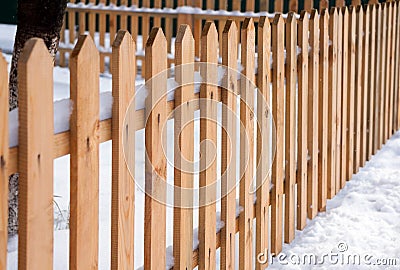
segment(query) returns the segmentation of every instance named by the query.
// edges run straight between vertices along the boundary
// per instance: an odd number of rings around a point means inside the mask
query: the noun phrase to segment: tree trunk
[[[67,0],[18,0],[18,9],[17,13],[18,19],[17,31],[15,40],[9,82],[9,109],[12,110],[18,107],[18,95],[17,68],[20,55],[26,41],[34,37],[42,38],[47,46],[49,51],[54,58],[57,52],[60,37],[60,33],[66,8]],[[17,233],[18,229],[18,173],[9,177],[9,207],[8,234],[13,235]]]

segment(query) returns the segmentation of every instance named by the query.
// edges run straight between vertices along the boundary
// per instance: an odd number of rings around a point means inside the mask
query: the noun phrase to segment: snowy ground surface
[[[352,178],[333,200],[328,201],[326,212],[321,213],[313,220],[308,222],[307,227],[302,231],[297,231],[295,240],[289,245],[284,245],[283,252],[270,263],[272,269],[314,269],[316,265],[303,264],[304,260],[316,260],[317,268],[326,269],[395,269],[400,268],[400,134],[398,131],[361,171]],[[69,192],[69,155],[54,160],[55,229],[54,238],[54,269],[68,269],[68,249],[69,235],[68,226]],[[100,194],[99,269],[109,269],[110,261],[111,169],[111,141],[100,145]],[[135,231],[135,269],[140,268],[143,264],[143,253],[137,252],[143,248],[144,214],[144,196],[140,189],[136,188]],[[54,100],[59,101],[69,98],[69,69],[55,67],[54,72]],[[0,48],[5,52],[12,51],[15,26],[0,25]],[[138,131],[136,143],[138,156],[136,167],[140,178],[144,178],[144,148],[144,131]],[[172,233],[173,209],[167,208],[167,244],[168,264],[172,267]],[[8,242],[8,270],[17,269],[17,236]],[[109,95],[111,90],[111,79],[109,75],[101,75],[100,92]],[[348,256],[360,261],[360,265],[346,265]],[[194,228],[198,223],[198,212],[194,211]],[[172,168],[170,165],[167,172],[169,181],[171,181]],[[198,246],[196,229],[195,231],[194,247]],[[397,262],[397,267],[382,264]],[[219,221],[216,229],[220,229],[223,224]],[[6,55],[6,60],[10,62],[10,55]],[[171,156],[173,151],[169,151],[166,155]],[[196,132],[196,140],[198,140],[198,132]]]

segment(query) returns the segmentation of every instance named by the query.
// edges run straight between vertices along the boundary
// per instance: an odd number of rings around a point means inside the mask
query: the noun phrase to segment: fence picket
[[[253,225],[253,203],[254,205],[253,194],[249,192],[253,185],[254,169],[254,93],[254,87],[247,82],[255,83],[254,67],[255,65],[255,30],[253,20],[247,18],[243,23],[241,30],[241,62],[243,66],[242,77],[240,81],[240,119],[241,123],[240,134],[240,195],[239,202],[244,210],[240,213],[239,220],[239,269],[252,269],[253,257],[252,247]]]
[[[350,6],[348,9],[349,17],[349,36],[348,43],[343,43],[345,47],[347,44],[348,52],[348,57],[347,92],[347,133],[346,137],[347,139],[347,153],[345,157],[346,159],[346,171],[345,178],[347,181],[351,179],[353,174],[354,159],[354,126],[355,122],[354,119],[355,111],[354,113],[355,97],[355,89],[356,63],[356,12],[355,7]]]
[[[286,110],[285,133],[285,184],[284,188],[285,194],[285,226],[284,239],[286,243],[290,243],[294,239],[295,227],[295,191],[294,193],[296,178],[296,166],[295,151],[296,121],[295,117],[296,96],[297,68],[296,64],[297,58],[297,25],[295,15],[294,13],[290,12],[286,21],[285,27],[286,35],[286,67],[285,71],[286,81]]]
[[[174,165],[174,182],[176,187],[182,187],[188,190],[182,191],[176,190],[174,196],[175,204],[179,206],[174,208],[173,244],[174,260],[174,266],[178,269],[191,269],[192,265],[193,233],[193,210],[187,206],[193,205],[193,193],[189,191],[193,188],[193,165],[190,165],[186,162],[193,162],[194,154],[194,126],[193,122],[194,112],[192,100],[194,96],[194,63],[194,41],[189,25],[180,25],[175,44],[175,74],[176,82],[180,85],[186,85],[175,89],[175,107],[174,116],[175,120]],[[187,102],[190,106],[185,106]]]
[[[70,265],[71,269],[97,269],[98,261],[99,197],[99,97],[99,54],[93,41],[90,36],[80,36],[71,56],[70,75],[71,84],[70,89],[73,106],[70,122],[70,135],[71,163],[70,172],[71,176],[70,189],[70,201],[71,205],[70,218]],[[85,181],[85,185],[82,185],[82,181]]]
[[[8,104],[9,97],[8,80],[7,63],[3,55],[0,50],[0,103],[1,101],[0,110],[0,269],[7,269],[7,263],[8,221],[8,182],[9,177],[8,173],[9,139],[9,133],[8,114],[9,102]]]
[[[225,225],[221,231],[221,269],[231,270],[235,269],[235,238],[236,230],[235,226],[236,220],[236,160],[237,155],[236,150],[236,120],[233,116],[236,111],[236,105],[237,101],[236,96],[238,92],[236,75],[233,71],[237,70],[237,65],[238,33],[236,24],[233,20],[228,20],[225,25],[222,40],[222,64],[227,67],[226,81],[222,84],[227,88],[222,88],[221,93],[221,99],[223,104],[222,113],[222,125],[227,131],[222,130],[222,158],[221,162],[222,182],[221,193],[226,195],[221,200],[221,220]]]
[[[347,170],[348,166],[347,157],[348,152],[347,147],[347,139],[348,119],[347,115],[348,105],[348,87],[349,53],[348,47],[349,41],[349,29],[350,25],[349,20],[349,11],[347,7],[342,8],[343,19],[343,23],[342,56],[342,102],[341,106],[342,112],[342,119],[341,140],[342,144],[341,155],[341,179],[340,189],[344,187],[347,179]]]
[[[270,179],[269,164],[271,164],[271,146],[269,142],[270,138],[269,134],[271,127],[271,114],[270,107],[265,106],[270,104],[270,94],[271,66],[270,62],[271,56],[271,28],[270,23],[267,17],[261,17],[258,26],[258,75],[257,86],[259,90],[257,98],[257,118],[260,125],[257,134],[257,151],[256,176],[258,189],[256,194],[257,198],[256,203],[256,254],[263,254],[268,257],[269,239],[269,229]],[[261,270],[268,265],[257,262],[255,268]]]
[[[374,56],[375,62],[372,69],[373,73],[371,73],[371,78],[373,78],[374,84],[370,86],[373,92],[373,96],[374,106],[371,108],[374,108],[372,113],[373,115],[373,146],[372,151],[369,156],[371,156],[376,153],[379,147],[378,142],[379,134],[378,136],[379,126],[379,90],[380,84],[379,80],[380,76],[380,72],[381,46],[381,36],[382,12],[379,4],[374,5],[374,11],[372,24],[375,20],[375,32],[372,32],[372,40],[374,43],[375,52]]]
[[[272,92],[272,109],[276,131],[276,147],[275,158],[272,165],[272,185],[273,183],[271,198],[271,253],[278,255],[282,251],[283,234],[283,203],[284,153],[284,67],[284,34],[284,22],[281,14],[276,14],[272,23],[272,37],[273,59]]]
[[[400,67],[399,69],[400,53],[398,49],[399,48],[400,48],[400,10],[400,4],[397,2],[395,7],[397,12],[396,21],[396,49],[395,70],[395,84],[394,89],[395,93],[394,104],[395,111],[394,112],[394,130],[397,131],[400,127],[400,92],[399,94],[400,86],[400,82],[399,84],[400,76]]]
[[[388,44],[388,48],[390,45],[389,55],[388,57],[389,61],[388,65],[389,69],[389,81],[386,88],[389,96],[387,101],[388,105],[387,109],[388,111],[387,134],[387,138],[388,140],[393,133],[392,131],[393,123],[393,113],[394,105],[393,107],[394,91],[394,69],[395,47],[395,40],[396,36],[395,32],[396,26],[396,17],[397,15],[395,7],[395,3],[390,2],[388,5],[389,7],[390,18],[389,25],[389,30],[390,39],[389,37],[390,44]]]
[[[337,119],[338,115],[336,110],[337,106],[337,67],[338,54],[337,50],[338,44],[338,13],[336,8],[331,8],[329,16],[329,39],[333,41],[328,50],[329,55],[328,57],[329,61],[328,74],[328,136],[327,155],[327,198],[332,199],[336,193],[336,153],[337,143],[336,139]]]
[[[385,136],[384,128],[385,118],[385,100],[386,70],[387,38],[387,10],[383,7],[385,7],[384,3],[380,5],[380,9],[382,12],[382,16],[381,33],[381,39],[380,62],[380,67],[379,71],[380,75],[379,82],[380,82],[379,87],[379,101],[378,105],[379,111],[378,116],[379,114],[379,121],[378,144],[380,150],[385,140],[384,136]]]
[[[135,111],[131,110],[127,111],[130,103],[136,104],[133,99],[135,90],[136,65],[135,58],[135,45],[130,34],[124,30],[120,30],[113,44],[112,65],[113,86],[112,131],[112,208],[111,231],[111,269],[134,269],[134,216],[135,186],[133,177],[135,170],[135,125],[134,121],[135,117]],[[126,125],[123,124],[126,116]]]
[[[308,207],[308,218],[312,219],[316,216],[318,209],[318,132],[318,120],[319,116],[318,114],[319,82],[319,18],[317,10],[313,9],[310,15],[310,32],[309,36],[311,51],[309,57],[309,64],[308,83],[309,87],[308,98],[308,151],[309,158],[308,165],[307,201]]]
[[[157,79],[153,79],[149,83],[148,95],[146,99],[146,107],[145,111],[147,120],[145,124],[145,146],[147,155],[145,161],[145,188],[147,192],[145,196],[145,218],[144,225],[146,229],[144,233],[144,269],[154,270],[155,269],[165,269],[166,265],[166,207],[161,200],[165,200],[166,192],[163,184],[166,180],[166,159],[163,153],[163,149],[162,142],[165,142],[163,130],[162,128],[166,123],[166,111],[167,75],[165,71],[167,67],[167,55],[166,40],[161,28],[153,28],[146,43],[145,60],[146,64],[145,77],[147,83],[153,76],[157,75]],[[158,195],[157,200],[151,195]]]
[[[390,69],[391,39],[392,17],[392,7],[389,1],[383,4],[384,12],[386,12],[386,23],[384,26],[384,32],[386,36],[385,44],[386,44],[385,64],[384,91],[384,105],[383,109],[384,113],[383,130],[383,145],[388,140],[389,136],[389,109],[390,87]]]
[[[391,95],[389,104],[390,104],[389,127],[389,136],[392,136],[397,130],[396,126],[394,122],[396,111],[398,108],[395,106],[396,102],[396,92],[395,88],[396,84],[396,68],[397,70],[396,61],[397,54],[396,52],[397,47],[396,47],[398,35],[397,37],[397,16],[399,15],[397,11],[397,4],[395,1],[392,5],[393,12],[392,33],[391,59],[391,74],[390,91],[391,91],[390,95]]]
[[[363,28],[364,14],[362,6],[357,6],[355,11],[356,21],[356,27],[355,62],[355,82],[354,115],[354,132],[353,139],[354,145],[353,158],[354,164],[352,173],[356,173],[359,171],[361,159],[361,128],[362,124],[363,108],[362,104],[363,100],[363,75],[362,77],[364,55],[363,52]]]
[[[327,176],[328,163],[327,165],[328,157],[328,91],[329,83],[328,79],[329,67],[329,31],[328,27],[329,21],[329,14],[327,9],[323,9],[321,13],[319,21],[320,34],[319,41],[320,39],[319,73],[319,78],[318,117],[319,122],[318,127],[319,131],[318,138],[319,151],[318,158],[318,211],[324,211],[326,206],[327,194],[327,182],[328,174]]]
[[[363,167],[367,161],[368,145],[368,110],[369,110],[368,106],[369,90],[368,86],[369,80],[368,74],[371,62],[370,61],[369,52],[370,54],[370,44],[369,39],[371,28],[370,12],[372,5],[364,5],[362,12],[364,13],[361,31],[364,33],[362,44],[363,49],[362,70],[362,91],[362,106],[361,134],[360,145],[360,166]]]
[[[335,194],[338,193],[342,186],[341,183],[341,169],[342,161],[341,163],[342,155],[342,112],[342,92],[343,88],[342,81],[343,75],[342,77],[343,59],[343,14],[340,8],[336,8],[338,13],[337,36],[337,94],[336,105],[337,105],[336,109],[337,117],[336,122],[337,120],[336,127],[337,125],[336,132],[336,141],[337,139],[336,148],[336,177]]]
[[[53,148],[50,142],[54,132],[53,123],[53,60],[49,53],[45,44],[41,39],[33,38],[26,42],[19,61],[18,72],[19,100],[19,154],[18,158],[19,180],[19,206],[18,259],[18,269],[53,269]]]
[[[106,27],[106,14],[102,13],[101,13],[97,16],[99,16],[99,44],[101,47],[105,47],[105,43]],[[101,54],[100,57],[100,72],[104,72],[105,70],[105,60],[104,55]],[[106,5],[106,0],[99,0],[99,4]]]
[[[308,41],[309,23],[309,16],[307,12],[303,11],[300,16],[298,27],[298,47],[300,47],[301,51],[298,61],[298,100],[299,98],[298,107],[298,133],[297,148],[298,146],[297,157],[297,229],[301,230],[306,226],[307,212],[307,162],[308,158],[307,143],[308,111],[308,51],[309,45]]]

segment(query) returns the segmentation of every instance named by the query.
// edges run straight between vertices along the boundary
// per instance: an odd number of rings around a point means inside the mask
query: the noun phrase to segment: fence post
[[[134,97],[135,89],[136,68],[135,53],[135,45],[130,34],[124,30],[120,30],[117,35],[112,47],[112,80],[113,90],[112,125],[112,201],[111,238],[111,269],[134,269],[134,218],[135,186],[133,177],[135,172],[135,110],[131,108],[128,111],[128,106],[135,106],[135,101]]]
[[[0,122],[0,269],[7,269],[7,260],[8,218],[8,183],[9,179],[8,170],[9,142],[9,127],[8,123],[9,107],[9,97],[8,80],[7,63],[3,55],[0,50]]]
[[[311,52],[309,58],[310,62],[309,64],[308,83],[309,87],[308,98],[308,153],[309,157],[308,168],[308,197],[307,201],[308,207],[308,218],[313,219],[316,215],[318,211],[318,121],[319,115],[318,117],[319,77],[319,18],[317,10],[313,9],[310,16],[310,42]]]
[[[301,230],[306,226],[307,212],[307,161],[308,157],[307,144],[308,111],[308,51],[309,45],[308,41],[309,23],[309,16],[307,12],[303,11],[300,16],[298,27],[298,45],[301,50],[298,61],[298,99],[299,99],[298,106],[298,138],[297,143],[298,147],[297,166],[297,229]]]
[[[175,45],[175,76],[177,84],[185,86],[180,87],[175,90],[175,99],[174,124],[175,131],[174,140],[174,180],[175,186],[184,188],[186,190],[176,190],[174,197],[175,202],[174,215],[173,238],[174,266],[178,269],[192,269],[193,245],[193,211],[190,207],[193,203],[193,173],[194,145],[194,111],[193,107],[194,79],[194,40],[189,25],[180,25],[177,35]]]
[[[73,109],[70,120],[70,147],[71,151],[70,158],[71,165],[70,169],[71,173],[70,196],[71,207],[70,218],[70,265],[71,269],[90,269],[97,268],[98,264],[99,194],[99,115],[99,54],[93,41],[90,36],[80,36],[71,56],[70,72],[71,90],[71,99],[73,103]]]
[[[349,58],[348,54],[349,32],[349,13],[347,7],[343,7],[341,11],[343,16],[343,28],[342,49],[342,85],[342,96],[341,113],[342,117],[341,140],[341,168],[340,189],[343,188],[346,182],[347,173],[346,169],[347,169],[347,124],[348,120],[347,116],[348,96],[348,70]]]
[[[283,216],[283,193],[284,163],[284,81],[284,34],[284,21],[281,14],[276,14],[272,23],[272,37],[273,59],[272,95],[272,106],[276,129],[276,151],[272,166],[272,183],[273,185],[271,197],[271,253],[276,255],[280,253],[282,249],[282,239],[283,224],[282,220]]]
[[[364,14],[362,6],[356,6],[356,27],[355,62],[356,67],[355,76],[355,100],[354,111],[355,115],[354,119],[355,123],[354,127],[355,127],[353,138],[354,143],[353,160],[354,161],[353,172],[354,174],[358,172],[360,167],[361,159],[361,142],[362,132],[361,130],[364,111],[363,113],[364,108],[363,103],[364,94],[363,83],[363,59],[364,61],[363,43],[364,37],[363,32]]]
[[[286,83],[286,110],[285,133],[285,202],[285,226],[284,239],[286,243],[290,243],[294,239],[295,229],[295,203],[296,161],[295,152],[296,118],[295,108],[296,102],[297,62],[297,24],[295,14],[291,12],[288,15],[285,26],[286,36],[286,67],[285,71]]]
[[[328,163],[327,165],[328,157],[328,125],[333,124],[328,121],[328,92],[329,82],[328,78],[329,72],[329,35],[328,37],[329,14],[327,9],[323,9],[321,13],[319,21],[320,35],[319,78],[319,95],[318,116],[319,120],[318,127],[319,131],[318,138],[319,149],[318,160],[318,211],[324,211],[326,206],[327,194],[327,175]]]
[[[221,194],[225,195],[221,200],[221,220],[225,225],[221,231],[221,269],[230,270],[235,269],[235,250],[236,218],[236,160],[237,156],[236,149],[237,140],[236,135],[236,118],[232,115],[236,113],[236,104],[237,100],[236,95],[238,93],[236,73],[237,67],[238,33],[236,24],[233,20],[228,20],[223,31],[222,44],[222,64],[226,67],[226,80],[221,91],[222,95],[221,99],[223,104],[222,111],[222,125],[227,131],[222,130],[222,155],[221,165],[222,181]]]
[[[145,200],[145,216],[144,251],[144,269],[154,270],[157,269],[165,269],[166,265],[166,208],[163,203],[152,197],[158,194],[158,199],[165,200],[166,196],[166,191],[163,184],[166,180],[166,159],[163,153],[162,143],[165,142],[165,134],[162,129],[166,122],[166,111],[167,75],[166,71],[167,67],[167,45],[166,40],[161,28],[153,28],[146,44],[145,60],[146,64],[145,77],[146,81],[148,81],[158,74],[157,78],[150,81],[150,87],[146,101],[145,143],[146,152],[145,167],[145,187],[146,191]]]
[[[200,204],[199,213],[199,266],[199,270],[212,269],[215,267],[216,255],[216,250],[215,246],[216,240],[216,205],[215,205],[217,178],[217,166],[216,159],[206,163],[212,156],[216,154],[216,150],[211,144],[217,145],[217,127],[216,123],[217,117],[217,110],[218,90],[216,86],[217,80],[217,76],[218,50],[218,34],[214,22],[207,22],[204,27],[201,36],[201,62],[211,64],[200,68],[201,76],[206,83],[201,85],[200,92],[200,152],[202,157],[200,160],[200,172],[199,179],[200,189],[199,200]]]
[[[338,13],[336,8],[330,8],[329,25],[329,38],[332,42],[328,49],[329,56],[328,57],[329,61],[328,74],[328,125],[327,168],[327,198],[332,199],[336,194],[336,161],[337,150],[336,152],[337,138],[336,132],[337,126],[337,96],[338,86],[337,82],[338,78],[337,73],[337,64],[338,56],[337,52],[338,42]]]
[[[53,61],[42,39],[33,38],[26,42],[19,62],[18,76],[19,88],[19,144],[18,163],[20,175],[19,182],[19,219],[18,248],[18,269],[52,269],[53,265],[53,149],[53,75]]]

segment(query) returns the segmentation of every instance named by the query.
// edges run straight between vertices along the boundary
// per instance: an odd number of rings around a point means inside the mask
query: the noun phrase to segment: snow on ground
[[[312,269],[316,265],[293,265],[288,260],[306,257],[317,256],[319,263],[324,256],[346,255],[359,256],[361,265],[340,265],[341,268],[356,269],[378,268],[366,264],[380,262],[376,259],[397,258],[397,266],[400,265],[400,189],[400,133],[398,131],[359,173],[355,175],[338,194],[334,199],[328,201],[326,212],[321,213],[313,220],[308,222],[307,227],[302,231],[297,231],[295,240],[289,245],[285,244],[281,255],[275,258],[271,265],[272,269],[286,268],[291,269]],[[54,240],[54,269],[68,269],[68,253],[69,233],[68,228],[69,192],[69,155],[58,158],[54,162],[55,227]],[[111,141],[100,144],[100,217],[99,240],[99,269],[109,269],[110,261],[111,173]],[[135,229],[135,270],[143,265],[143,253],[138,251],[143,249],[144,213],[144,194],[137,186],[136,190]],[[54,101],[63,102],[69,98],[69,69],[56,67],[54,71]],[[143,130],[136,133],[137,160],[136,167],[137,179],[144,179],[144,134]],[[3,51],[12,50],[14,26],[8,26],[0,25],[0,47]],[[173,212],[172,208],[167,209],[167,244],[168,264],[173,265],[172,250],[172,232]],[[17,269],[17,238],[13,237],[8,244],[8,270]],[[100,78],[100,91],[105,95],[110,95],[111,87],[111,75],[103,74]],[[329,257],[325,257],[325,263],[320,268],[337,269],[338,265],[328,261]],[[168,181],[173,181],[171,177],[173,170],[170,164],[167,169]],[[198,246],[197,230],[195,229],[193,247]],[[194,228],[198,223],[198,211],[194,211]],[[167,149],[167,156],[173,159],[173,151]],[[172,121],[168,124],[169,134],[173,134],[172,129]],[[198,124],[196,124],[196,141],[198,141]],[[6,59],[9,63],[12,57],[6,54]],[[224,224],[218,223],[218,230]],[[385,269],[391,268],[386,266],[380,268]],[[216,209],[221,209],[219,203]],[[144,81],[137,81],[138,85]],[[110,109],[103,108],[104,112]],[[238,253],[235,260],[238,262]],[[65,124],[65,119],[60,121]],[[110,116],[104,115],[104,119]],[[65,129],[63,125],[60,130]]]

